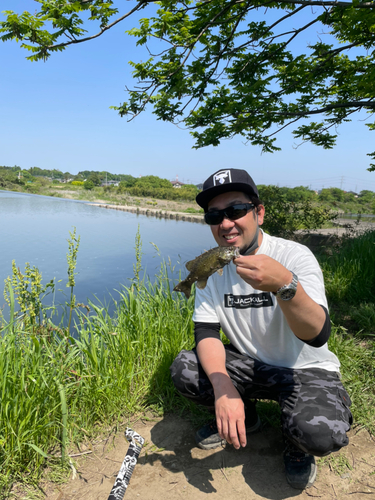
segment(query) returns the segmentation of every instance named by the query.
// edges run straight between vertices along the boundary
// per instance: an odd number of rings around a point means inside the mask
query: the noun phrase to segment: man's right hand
[[[215,396],[215,406],[216,420],[220,437],[238,449],[242,446],[246,446],[245,416],[244,409],[244,405],[240,395],[234,386],[226,370],[225,362],[226,358],[225,350],[221,340],[214,338],[204,338],[197,345],[197,352],[199,360],[213,387]]]
[[[246,446],[246,436],[245,417],[244,404],[238,392],[228,376],[227,380],[223,380],[219,385],[216,385],[215,394],[215,407],[216,421],[220,437],[238,449]]]

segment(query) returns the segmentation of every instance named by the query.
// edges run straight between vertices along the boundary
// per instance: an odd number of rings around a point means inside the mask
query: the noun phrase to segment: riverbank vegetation
[[[191,202],[190,210],[195,209],[199,210],[195,203],[195,198],[201,186],[181,183],[181,188],[175,188],[171,181],[154,176],[146,176],[137,178],[124,174],[115,174],[105,171],[99,172],[86,170],[74,175],[56,170],[44,170],[34,166],[26,171],[17,166],[11,167],[0,166],[0,189],[7,189],[15,191],[92,201],[98,199],[120,204],[141,203],[141,199],[146,198],[149,203],[158,204],[157,200],[183,201]],[[375,214],[375,192],[368,190],[363,190],[358,193],[348,192],[335,187],[325,188],[318,192],[305,186],[289,187],[258,185],[261,199],[269,204],[275,197],[282,198],[284,203],[295,204],[304,204],[309,203],[343,214]]]
[[[0,404],[0,484],[5,496],[13,482],[38,483],[43,474],[68,473],[75,463],[69,455],[77,453],[98,436],[103,429],[114,429],[127,423],[132,415],[145,409],[160,413],[171,411],[195,418],[195,423],[207,416],[175,393],[169,374],[169,366],[179,350],[192,348],[194,343],[192,318],[194,293],[188,301],[182,294],[171,292],[173,282],[177,280],[171,263],[162,262],[157,277],[142,276],[142,243],[139,233],[136,240],[136,263],[131,285],[123,288],[115,302],[115,312],[110,315],[101,303],[76,304],[74,298],[74,264],[79,240],[73,232],[69,241],[68,264],[72,273],[70,302],[66,314],[74,312],[70,330],[52,322],[50,309],[41,313],[37,295],[46,291],[40,283],[40,277],[34,269],[18,278],[30,281],[28,288],[17,286],[14,280],[8,280],[5,287],[10,309],[10,320],[1,319],[0,360],[1,399]],[[343,381],[351,396],[355,425],[364,427],[375,434],[375,367],[373,361],[375,353],[373,313],[375,306],[374,254],[375,232],[369,232],[354,238],[344,238],[338,251],[329,256],[319,256],[324,273],[330,307],[334,312],[333,332],[329,344],[341,361]],[[16,302],[28,304],[17,313]],[[39,289],[32,288],[33,275],[39,284]],[[263,416],[267,421],[267,409],[262,408]],[[35,300],[27,300],[31,292]]]

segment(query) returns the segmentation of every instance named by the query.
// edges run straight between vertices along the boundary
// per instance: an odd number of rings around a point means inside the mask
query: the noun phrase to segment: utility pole
[[[340,187],[341,191],[342,189],[343,182],[344,180],[344,176],[342,176],[341,178]]]

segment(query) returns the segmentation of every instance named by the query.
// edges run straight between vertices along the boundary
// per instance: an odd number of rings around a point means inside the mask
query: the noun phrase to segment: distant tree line
[[[375,192],[368,190],[363,190],[359,193],[347,192],[341,189],[334,187],[322,189],[318,192],[302,186],[292,188],[284,187],[277,187],[278,196],[284,197],[287,201],[295,203],[309,201],[313,202],[319,201],[319,203],[326,204],[338,208],[353,204],[359,207],[375,203]],[[258,187],[261,199],[262,197],[262,193],[271,186],[258,185]]]
[[[84,170],[75,175],[57,170],[41,169],[35,166],[25,171],[18,166],[0,166],[0,188],[11,189],[20,189],[24,186],[28,191],[37,192],[38,187],[46,186],[50,182],[73,182],[77,187],[82,186],[89,190],[97,188],[107,181],[119,181],[118,187],[111,185],[103,188],[122,195],[126,194],[137,197],[149,197],[157,199],[194,201],[196,196],[199,191],[198,187],[192,184],[186,184],[176,190],[169,180],[153,175],[137,177],[127,174],[115,174],[105,171],[98,171]],[[333,187],[322,189],[319,193],[305,186],[299,186],[291,188],[286,187],[258,185],[260,196],[267,207],[271,206],[284,206],[284,213],[288,204],[290,213],[302,213],[302,207],[317,205],[339,211],[357,213],[375,213],[375,192],[368,190],[363,190],[358,194]],[[311,212],[309,216],[319,218],[319,214]],[[273,215],[277,217],[277,210]]]
[[[138,178],[133,178],[126,181],[121,181],[117,190],[121,193],[127,193],[133,196],[142,197],[149,197],[168,200],[194,200],[199,191],[196,185],[186,184],[177,189],[173,187],[172,183],[169,180],[150,175]]]
[[[75,175],[68,172],[63,172],[57,169],[42,169],[38,167],[32,167],[28,169],[23,169],[18,166],[0,166],[0,170],[3,170],[10,174],[16,174],[17,177],[21,173],[22,177],[28,179],[40,177],[45,177],[52,180],[66,181],[67,179],[74,180],[83,181],[90,179],[96,186],[107,180],[122,181],[133,179],[132,175],[120,174],[115,174],[105,171],[98,171],[84,170]],[[12,178],[16,178],[13,175]]]

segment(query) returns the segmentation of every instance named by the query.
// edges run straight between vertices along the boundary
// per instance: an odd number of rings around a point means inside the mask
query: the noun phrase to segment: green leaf
[[[49,459],[48,458],[48,455],[42,450],[39,447],[32,443],[25,443],[32,448],[39,454],[45,458]]]

